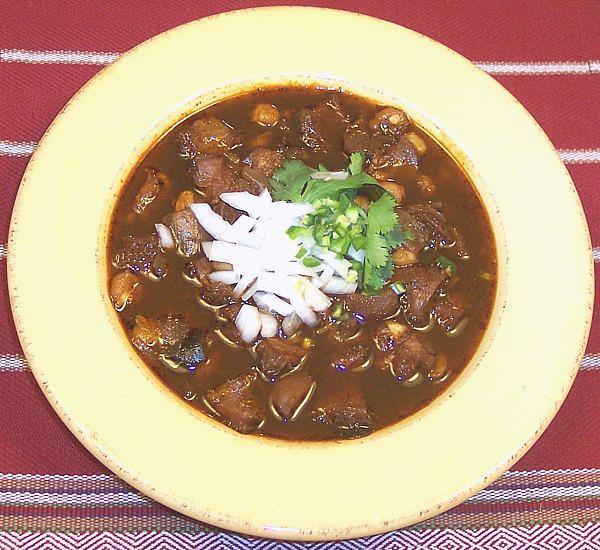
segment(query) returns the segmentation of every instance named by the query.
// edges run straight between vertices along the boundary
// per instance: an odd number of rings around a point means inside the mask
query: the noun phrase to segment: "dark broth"
[[[441,203],[441,209],[448,221],[460,230],[469,246],[469,259],[460,258],[452,246],[439,251],[458,266],[452,284],[452,292],[466,297],[466,314],[470,321],[459,335],[450,338],[438,324],[421,336],[447,359],[449,370],[443,381],[433,382],[426,378],[415,387],[400,383],[390,372],[373,366],[361,372],[341,372],[331,366],[338,354],[349,346],[349,342],[332,342],[327,331],[316,335],[306,325],[300,338],[311,336],[313,343],[302,368],[309,372],[316,383],[316,391],[300,416],[294,421],[284,422],[267,412],[266,421],[255,433],[290,440],[322,440],[354,437],[356,433],[316,421],[312,413],[331,392],[343,392],[345,387],[356,388],[364,396],[373,419],[372,426],[363,435],[393,424],[419,410],[447,388],[466,366],[476,351],[490,319],[496,291],[496,251],[490,222],[484,207],[472,184],[452,157],[423,131],[411,124],[409,131],[414,132],[426,143],[427,151],[417,166],[403,166],[388,174],[388,178],[405,188],[404,206],[414,203]],[[303,144],[289,135],[293,130],[263,127],[251,121],[250,113],[258,103],[274,104],[281,113],[313,106],[324,101],[331,91],[314,88],[287,87],[260,90],[220,102],[181,122],[152,147],[134,171],[122,191],[114,210],[108,248],[108,281],[120,271],[111,263],[126,236],[147,234],[154,231],[154,225],[172,210],[181,191],[195,189],[189,171],[189,161],[181,156],[179,137],[198,117],[209,113],[224,121],[244,136],[243,144],[234,150],[238,159],[245,159],[257,145],[274,148],[284,141]],[[118,314],[125,332],[130,336],[137,315],[154,319],[168,312],[182,314],[195,326],[212,332],[217,322],[214,312],[201,308],[198,302],[198,288],[181,276],[188,259],[171,252],[167,254],[168,274],[160,280],[143,279],[133,301]],[[252,372],[256,362],[254,355],[245,348],[234,348],[213,337],[208,353],[209,365],[181,375],[168,368],[155,354],[137,350],[141,358],[166,386],[194,407],[211,416],[216,414],[202,402],[206,392],[242,374]],[[161,170],[171,182],[141,215],[132,212],[132,205],[150,167]],[[305,163],[313,167],[323,164],[331,171],[345,169],[349,157],[342,149],[343,127],[335,140],[338,146],[325,151],[303,146]],[[382,107],[370,100],[336,91],[349,120],[369,119]],[[416,177],[423,174],[429,175],[437,187],[434,196],[424,198],[416,185]],[[370,343],[374,332],[383,321],[364,322],[361,339]],[[426,263],[433,252],[425,250],[418,258]],[[266,396],[273,384],[260,379]],[[399,321],[406,323],[400,312]],[[195,202],[203,201],[198,194]]]

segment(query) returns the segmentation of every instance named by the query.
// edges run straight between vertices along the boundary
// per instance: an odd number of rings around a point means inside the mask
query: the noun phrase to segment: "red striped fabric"
[[[119,53],[168,28],[221,11],[259,6],[291,3],[236,0],[213,3],[188,0],[133,2],[116,1],[55,2],[5,2],[0,20],[0,375],[0,548],[152,547],[173,548],[310,548],[316,544],[285,544],[223,532],[183,517],[140,495],[106,470],[76,441],[47,403],[28,370],[11,320],[6,283],[5,245],[14,198],[29,155],[50,122],[75,91]],[[353,10],[399,23],[442,42],[480,64],[517,97],[539,122],[561,153],[574,180],[589,222],[596,261],[596,275],[600,277],[600,108],[597,101],[600,96],[600,3],[595,0],[471,2],[353,0],[346,2],[313,1],[306,4]],[[600,449],[596,437],[600,419],[600,305],[596,304],[592,331],[582,369],[563,407],[544,435],[508,474],[462,505],[421,525],[383,535],[336,544],[340,548],[426,548],[561,547],[600,548]],[[528,162],[526,150],[514,162]]]

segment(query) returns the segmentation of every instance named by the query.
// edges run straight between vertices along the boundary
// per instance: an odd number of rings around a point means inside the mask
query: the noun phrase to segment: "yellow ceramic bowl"
[[[593,299],[593,279],[589,237],[580,202],[568,174],[548,139],[520,104],[497,83],[458,54],[410,30],[356,14],[305,8],[278,8],[235,12],[187,24],[144,43],[96,76],[71,101],[49,129],[26,170],[14,210],[9,245],[10,292],[15,321],[27,359],[49,401],[76,436],[100,460],[130,484],[164,504],[200,520],[237,531],[278,538],[309,539],[349,538],[385,531],[418,522],[454,506],[498,477],[531,446],[553,417],[571,386],[587,339]],[[446,393],[412,418],[363,439],[336,443],[289,443],[240,435],[197,413],[166,390],[141,363],[124,337],[107,297],[105,255],[108,221],[117,193],[133,167],[150,145],[184,116],[222,98],[262,83],[311,82],[338,86],[404,108],[462,161],[486,203],[495,231],[499,257],[499,288],[491,325],[474,360]]]

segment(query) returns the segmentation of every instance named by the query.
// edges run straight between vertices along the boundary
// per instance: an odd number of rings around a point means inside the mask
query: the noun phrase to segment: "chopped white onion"
[[[189,206],[190,208],[203,228],[216,239],[221,238],[230,229],[231,225],[220,216],[213,211],[209,204],[205,203],[195,203]]]
[[[290,276],[282,276],[278,274],[269,272],[262,272],[258,274],[257,285],[257,290],[272,293],[285,298],[290,298],[290,293],[295,282],[295,278]]]
[[[251,275],[243,275],[238,282],[234,288],[233,293],[234,297],[241,297],[242,295],[254,281],[255,277]]]
[[[363,263],[364,261],[365,255],[365,251],[364,250],[360,250],[358,251],[351,245],[349,248],[347,255],[351,257],[353,259],[359,262]]]
[[[223,201],[234,208],[247,212],[251,217],[256,218],[263,216],[263,213],[267,207],[271,204],[271,198],[269,194],[254,195],[246,191],[242,192],[221,193],[220,197]]]
[[[272,314],[260,312],[261,328],[260,335],[265,338],[274,337],[277,333],[278,328],[278,324],[277,320]]]
[[[243,233],[247,233],[251,231],[255,225],[257,220],[246,215],[242,215],[232,224],[232,228]]]
[[[258,335],[261,329],[261,321],[259,311],[255,306],[244,304],[241,308],[236,318],[235,323],[243,341],[247,343],[250,343],[254,341]]]
[[[242,300],[246,301],[253,297],[254,293],[256,292],[257,286],[256,282],[253,282],[248,288],[241,296]]]
[[[240,279],[240,275],[233,271],[214,271],[208,275],[209,279],[215,282],[218,282],[226,284],[234,284],[238,283]]]
[[[155,226],[159,239],[160,245],[163,250],[166,250],[175,248],[175,242],[170,228],[165,225],[161,223],[157,223]]]
[[[334,271],[332,267],[328,265],[326,266],[325,266],[322,272],[319,276],[319,278],[322,284],[322,287],[325,287],[329,282],[334,273]]]
[[[212,246],[212,245],[214,241],[205,241],[201,243],[202,248],[204,253],[207,258],[209,257]]]
[[[357,283],[349,283],[345,280],[337,276],[333,276],[327,284],[323,287],[322,291],[331,294],[350,294],[354,293],[357,289]]]
[[[286,336],[291,337],[301,325],[302,321],[300,317],[294,312],[285,317],[282,322],[282,329]]]
[[[256,291],[253,298],[258,307],[263,310],[269,312],[274,312],[284,316],[287,316],[293,313],[293,309],[289,303],[283,300],[274,294],[270,293],[260,292]]]
[[[329,251],[325,251],[317,247],[314,247],[312,253],[332,268],[337,273],[344,279],[347,279],[348,271],[352,265],[348,260],[338,258],[334,252]]]
[[[313,311],[320,312],[327,310],[331,304],[331,300],[320,290],[310,282],[306,282],[303,289],[304,291],[303,297],[306,302]]]
[[[296,289],[291,289],[290,296],[290,302],[295,312],[306,325],[313,327],[319,323],[314,312]]]

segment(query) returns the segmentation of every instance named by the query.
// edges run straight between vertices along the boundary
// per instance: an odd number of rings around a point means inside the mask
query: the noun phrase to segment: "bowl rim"
[[[19,250],[19,240],[23,226],[22,217],[27,205],[24,198],[38,175],[38,161],[52,138],[55,128],[87,92],[105,80],[131,56],[152,44],[177,34],[181,29],[209,25],[214,21],[222,21],[228,18],[252,17],[258,13],[312,14],[316,17],[348,17],[368,21],[372,25],[398,26],[365,15],[324,8],[275,7],[271,8],[255,8],[223,13],[175,27],[140,44],[122,56],[118,61],[102,70],[80,89],[60,112],[46,132],[28,165],[16,199],[10,229],[7,263],[10,299],[18,334],[32,370],[46,396],[63,421],[81,442],[102,462],[133,486],[163,503],[184,513],[190,513],[184,502],[178,502],[138,477],[123,464],[113,461],[99,439],[91,438],[76,419],[71,417],[68,410],[53,393],[46,368],[38,362],[34,344],[25,332],[28,322],[20,311],[23,300],[21,293],[22,280],[17,263],[18,253],[12,254],[12,250]],[[582,208],[574,186],[563,165],[562,181],[568,182],[583,234],[579,236],[586,241],[582,246],[588,250],[589,264],[585,274],[587,285],[581,285],[582,293],[586,292],[585,313],[575,354],[577,360],[565,376],[561,394],[554,397],[552,405],[537,425],[529,438],[512,454],[503,458],[488,475],[475,481],[441,505],[420,511],[418,518],[425,519],[457,504],[497,478],[530,448],[550,422],[564,400],[578,369],[578,363],[584,352],[590,326],[593,301],[593,266],[590,240]],[[315,540],[352,537],[375,533],[412,523],[414,518],[402,518],[398,521],[373,522],[369,524],[339,527],[317,532],[299,529],[265,531],[265,525],[255,525],[243,520],[223,514],[218,516],[209,513],[196,518],[222,527],[256,535],[277,538]],[[549,141],[539,126],[518,102],[510,96],[522,116],[548,146]],[[459,60],[466,61],[462,56],[440,44],[434,43]],[[420,39],[432,40],[408,29],[403,29]],[[484,73],[467,61],[472,71]],[[504,89],[490,77],[485,75],[499,89]],[[348,447],[356,447],[355,442],[346,442]],[[457,381],[451,385],[454,392]],[[500,264],[500,250],[497,257]],[[331,441],[324,444],[332,446]]]

